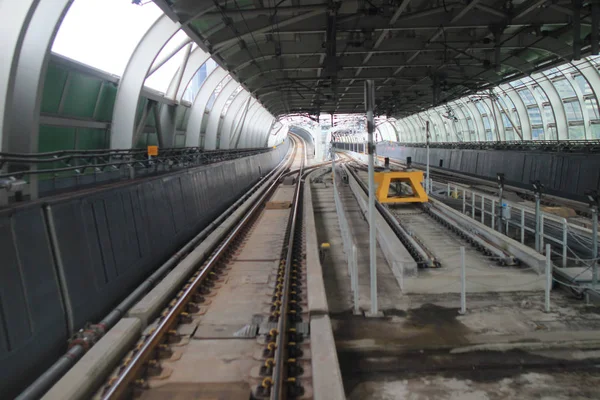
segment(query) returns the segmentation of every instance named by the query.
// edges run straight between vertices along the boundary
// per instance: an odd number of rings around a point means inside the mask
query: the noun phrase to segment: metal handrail
[[[99,173],[108,168],[118,169],[124,166],[135,168],[150,168],[160,165],[190,164],[194,165],[201,164],[209,160],[223,160],[262,153],[273,150],[269,148],[222,150],[214,150],[206,151],[195,148],[186,148],[161,149],[159,156],[148,158],[146,149],[115,150],[101,151],[84,151],[80,152],[66,151],[32,154],[0,153],[0,169],[6,165],[19,167],[19,170],[0,173],[0,178],[14,177],[19,178],[30,175],[68,172],[72,171],[79,175],[84,174],[87,169],[92,169]],[[59,163],[63,165],[55,168],[34,168],[50,163]]]

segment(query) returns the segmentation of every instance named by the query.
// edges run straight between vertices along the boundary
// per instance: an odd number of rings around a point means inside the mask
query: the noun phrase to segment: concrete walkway
[[[347,257],[344,251],[334,199],[332,174],[325,174],[322,183],[312,182],[313,202],[318,239],[319,243],[328,242],[331,246],[329,253],[322,264],[326,291],[328,296],[329,308],[331,313],[337,313],[349,310],[353,307],[350,277],[348,271]],[[347,216],[351,233],[357,247],[359,279],[359,306],[361,310],[366,311],[370,309],[369,238],[369,227],[348,185],[340,183],[339,186],[342,203]],[[379,308],[382,310],[394,308],[401,302],[402,294],[395,278],[378,244],[377,249],[377,267]]]

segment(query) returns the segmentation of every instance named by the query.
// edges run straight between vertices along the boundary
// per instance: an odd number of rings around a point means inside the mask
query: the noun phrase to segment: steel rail
[[[478,247],[488,252],[505,265],[515,265],[516,261],[514,257],[504,250],[486,240],[480,236],[469,231],[464,228],[453,218],[449,216],[444,212],[435,208],[432,204],[422,205],[425,211],[436,218],[441,222],[445,221],[447,224]],[[404,229],[397,230],[393,228],[398,224],[402,228],[401,224],[396,217],[392,216],[388,209],[377,202],[378,209],[395,232],[413,240],[409,245],[414,246],[414,238],[406,234]],[[440,266],[440,264],[423,245],[419,254],[422,259],[424,255],[428,255],[433,258],[423,260],[429,263],[434,263],[429,266]],[[366,190],[364,184],[356,174],[355,172],[350,169],[353,175],[363,190]],[[419,248],[417,245],[416,249],[418,252]],[[404,242],[400,236],[398,237]]]
[[[377,200],[375,205],[380,214],[392,229],[399,239],[407,248],[407,249],[416,260],[418,264],[429,267],[441,267],[441,264],[429,250],[412,236],[401,223],[398,218],[393,215],[388,208],[384,207]],[[353,178],[365,193],[369,193],[365,183],[360,178],[352,168],[347,168]]]
[[[281,400],[286,398],[285,388],[286,372],[285,370],[287,365],[286,361],[288,332],[288,311],[290,291],[290,279],[294,247],[295,231],[298,214],[300,198],[300,191],[302,184],[302,178],[305,162],[305,157],[302,157],[293,201],[294,206],[290,217],[289,232],[290,232],[287,245],[287,251],[284,276],[282,299],[277,329],[278,333],[276,341],[276,347],[274,357],[275,361],[273,375],[273,385],[270,396],[271,400]],[[306,147],[303,145],[303,152],[306,153]]]
[[[279,184],[279,176],[270,186],[238,224],[234,227],[225,240],[220,243],[205,263],[204,267],[192,281],[187,283],[177,299],[167,313],[163,314],[162,318],[156,327],[147,337],[143,344],[131,358],[129,362],[101,395],[101,399],[105,400],[120,399],[146,363],[151,359],[154,349],[161,344],[163,338],[185,307],[191,300],[193,295],[225,253],[228,248],[261,208],[268,197]],[[290,167],[297,150],[297,143],[295,143],[295,149],[293,154],[290,158]]]

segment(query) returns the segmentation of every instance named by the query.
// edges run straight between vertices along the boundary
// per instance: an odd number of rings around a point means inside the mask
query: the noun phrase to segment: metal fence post
[[[462,195],[463,193],[462,200],[462,210],[463,214],[466,214],[466,190],[463,189]]]
[[[563,235],[562,239],[563,243],[562,252],[562,266],[565,267],[567,266],[567,260],[568,240],[568,236],[567,238],[568,230],[568,223],[566,218],[564,218],[563,221]]]
[[[481,197],[481,223],[485,224],[484,223],[485,219],[485,198],[482,194]]]
[[[476,194],[472,191],[471,190],[472,204],[472,219],[475,219],[475,208],[476,198],[475,200]]]
[[[539,232],[540,240],[540,249],[541,251],[544,247],[545,240],[544,235],[544,227],[545,221],[544,214],[542,211],[540,214],[540,234]]]
[[[524,244],[525,234],[525,211],[522,207],[521,212],[521,243]]]
[[[545,297],[545,312],[550,312],[550,292],[552,284],[552,276],[551,253],[551,248],[550,244],[546,244],[546,274]]]
[[[539,231],[540,229],[540,196],[537,192],[535,196],[536,201],[535,212],[535,222],[536,220],[535,229],[535,249],[537,252],[541,253],[541,244]]]
[[[462,315],[466,314],[466,272],[465,251],[465,247],[461,245],[460,249],[461,263],[461,307],[460,314]]]
[[[354,287],[353,293],[354,309],[354,315],[360,314],[359,305],[359,287],[358,283],[357,260],[357,254],[356,245],[353,245],[352,248],[353,272],[352,270],[353,275]]]
[[[596,288],[598,281],[598,220],[598,207],[592,207],[592,259],[593,257],[592,266],[592,284],[594,289]]]
[[[494,231],[495,229],[495,214],[496,216],[495,209],[495,201],[492,197],[491,202],[492,200],[491,211],[491,227]],[[499,227],[501,230],[501,219],[499,223]],[[500,210],[502,210],[501,205],[500,203],[499,208],[500,206]]]

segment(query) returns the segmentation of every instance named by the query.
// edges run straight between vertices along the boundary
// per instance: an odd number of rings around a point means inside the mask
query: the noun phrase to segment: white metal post
[[[592,209],[592,259],[592,284],[594,289],[596,288],[598,281],[598,219],[598,209],[595,205]]]
[[[475,219],[475,210],[476,196],[474,192],[471,192],[472,202],[472,208],[471,212],[472,216],[472,219]]]
[[[426,183],[427,181],[426,189],[426,193],[429,195],[431,189],[430,174],[430,147],[429,149],[430,138],[429,121],[426,121]]]
[[[540,253],[541,253],[540,229],[540,195],[536,192],[535,198],[536,202],[535,209],[535,250]]]
[[[492,200],[491,209],[491,226],[492,230],[495,230],[495,214],[496,216],[495,209],[495,201],[492,197],[491,202]],[[501,227],[502,222],[499,219],[499,226]],[[502,205],[500,204],[499,206],[501,211],[501,209]]]
[[[567,259],[568,241],[567,237],[568,231],[568,223],[566,218],[563,218],[563,235],[562,239],[563,243],[562,252],[562,266],[565,267],[567,266]]]
[[[357,260],[357,252],[356,245],[353,245],[352,250],[353,269],[352,273],[353,273],[354,288],[353,292],[354,310],[355,315],[360,313],[359,306],[359,287],[358,283]]]
[[[544,213],[542,212],[540,212],[540,226],[539,230],[540,244],[540,249],[543,249],[544,247],[545,240],[544,235],[545,235],[544,230],[545,220]]]
[[[373,138],[374,130],[374,105],[375,101],[374,80],[365,80],[365,106],[367,117],[368,149],[368,161],[369,205],[368,209],[369,229],[370,265],[371,308],[371,315],[375,316],[378,312],[376,258],[376,234],[375,219],[374,166],[374,142]]]
[[[525,210],[523,209],[521,209],[521,243],[524,244],[525,234]]]
[[[481,199],[481,223],[484,224],[485,224],[485,198],[482,194]]]
[[[546,274],[545,297],[545,312],[550,312],[550,292],[552,284],[552,276],[551,253],[551,248],[550,244],[546,244]]]
[[[466,212],[466,190],[463,189],[462,195],[463,193],[462,200],[463,200],[462,209],[463,214],[467,213]]]
[[[333,142],[332,141],[331,148],[332,166],[332,170],[334,183],[335,185],[335,151]]]
[[[465,251],[465,247],[461,245],[460,249],[461,263],[461,307],[460,314],[466,314],[466,270]]]

